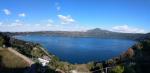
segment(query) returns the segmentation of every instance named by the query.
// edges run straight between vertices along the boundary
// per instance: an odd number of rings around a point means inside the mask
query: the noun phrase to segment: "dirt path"
[[[28,62],[30,66],[34,63],[32,60],[25,56],[21,54],[15,50],[11,48],[7,48],[8,50],[9,51],[13,53],[23,59],[27,62]]]

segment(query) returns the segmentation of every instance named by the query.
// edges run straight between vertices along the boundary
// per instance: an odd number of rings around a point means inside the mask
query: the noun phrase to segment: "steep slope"
[[[139,41],[138,43],[134,45],[130,48],[123,54],[121,55],[120,60],[121,60],[120,63],[121,64],[124,66],[124,73],[150,73],[150,68],[149,70],[150,62],[150,34],[148,34],[150,33],[146,34],[137,40],[139,40]]]
[[[1,61],[4,66],[8,68],[23,68],[31,66],[33,63],[33,61],[21,54],[11,48],[0,48],[0,55]]]
[[[23,73],[26,68],[30,67],[33,63],[33,61],[21,54],[11,48],[0,48],[0,73]]]

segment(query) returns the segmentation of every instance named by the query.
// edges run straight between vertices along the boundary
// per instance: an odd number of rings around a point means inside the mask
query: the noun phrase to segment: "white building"
[[[48,63],[49,63],[51,59],[49,57],[45,56],[42,57],[44,58],[38,58],[39,63],[43,64],[41,65],[44,66],[48,65]]]

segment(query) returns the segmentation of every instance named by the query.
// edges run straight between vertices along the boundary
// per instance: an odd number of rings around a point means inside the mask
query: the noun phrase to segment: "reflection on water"
[[[131,40],[115,39],[106,39],[90,38],[81,38],[65,37],[55,37],[49,36],[33,35],[29,35],[27,36],[16,36],[16,38],[28,41],[36,42],[41,44],[46,48],[52,53],[57,56],[62,60],[64,61],[68,61],[72,63],[85,63],[90,61],[94,61],[105,60],[119,55],[123,52],[125,51],[135,43],[135,41]]]

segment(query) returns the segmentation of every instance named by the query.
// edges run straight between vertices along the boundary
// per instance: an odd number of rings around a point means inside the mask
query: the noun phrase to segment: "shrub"
[[[118,66],[114,67],[111,71],[111,73],[123,73],[124,71],[124,67],[122,66]]]
[[[3,46],[4,42],[4,40],[1,36],[0,38],[0,46]]]

